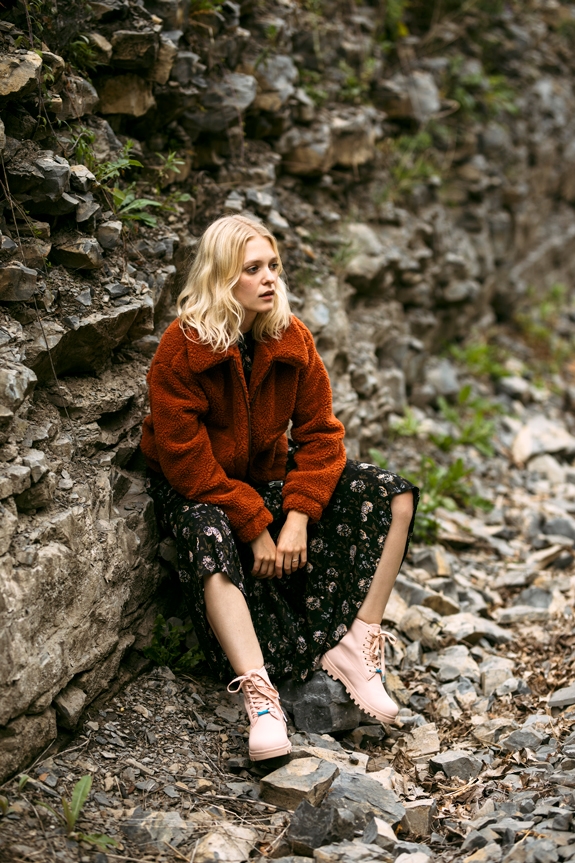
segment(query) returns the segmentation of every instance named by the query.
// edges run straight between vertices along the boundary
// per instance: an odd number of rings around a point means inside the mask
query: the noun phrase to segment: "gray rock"
[[[46,507],[53,499],[56,487],[56,475],[52,472],[48,472],[40,481],[23,491],[15,497],[15,502],[19,511],[25,511],[40,509]]]
[[[48,472],[49,466],[44,452],[40,450],[36,450],[32,449],[25,454],[22,459],[23,465],[30,469],[32,482],[36,483]]]
[[[55,711],[50,707],[36,715],[23,715],[9,723],[3,728],[0,737],[0,781],[4,781],[25,764],[30,764],[34,757],[38,755],[56,738],[57,732]]]
[[[552,592],[541,588],[532,586],[521,591],[519,595],[514,600],[513,605],[519,605],[530,606],[537,608],[548,609],[553,601],[553,596]]]
[[[96,182],[96,177],[85,165],[70,165],[70,182],[72,189],[81,192],[89,192]]]
[[[24,400],[33,390],[37,382],[37,377],[33,371],[25,366],[18,363],[10,362],[3,359],[3,365],[0,369],[0,403],[14,412],[21,405]]]
[[[320,804],[334,780],[339,774],[339,770],[336,765],[315,757],[309,757],[295,760],[269,774],[260,781],[260,792],[262,799],[268,802],[294,811],[302,800],[306,800],[313,805]]]
[[[309,682],[301,684],[291,681],[280,685],[279,690],[283,706],[293,715],[295,725],[299,730],[321,734],[353,729],[360,724],[362,715],[360,710],[351,700],[342,684],[334,680],[322,671],[316,671]]]
[[[99,226],[96,235],[98,241],[103,248],[107,250],[112,250],[118,247],[122,240],[122,222],[118,220],[102,222]]]
[[[179,844],[188,834],[189,826],[177,811],[164,812],[160,811],[144,811],[138,806],[129,818],[122,822],[120,828],[125,837],[141,852],[147,851],[152,852],[163,851],[168,843],[173,846]]]
[[[276,150],[282,154],[285,170],[292,174],[299,175],[315,175],[324,173],[334,166],[334,155],[332,145],[332,138],[330,125],[323,121],[318,121],[310,127],[292,127],[280,138],[276,145]]]
[[[42,62],[41,56],[32,51],[25,51],[18,54],[0,54],[0,97],[4,101],[11,99],[21,99],[27,96],[37,88],[40,77]]]
[[[13,262],[0,267],[0,302],[25,302],[31,300],[37,292],[37,274],[35,270],[28,268],[17,262]]]
[[[9,463],[4,470],[4,473],[10,482],[12,491],[10,492],[15,495],[19,494],[29,488],[31,484],[31,471],[29,467],[24,465]]]
[[[407,119],[414,119],[422,123],[427,122],[433,114],[439,111],[440,105],[439,91],[431,74],[426,72],[415,71],[409,75],[397,74],[392,79],[382,80],[378,83],[375,95],[376,104],[385,110],[390,118]]]
[[[251,827],[224,822],[219,824],[217,830],[211,831],[201,838],[196,848],[195,860],[199,863],[213,863],[213,861],[221,861],[221,863],[241,863],[248,860],[250,853],[258,838],[257,831]]]
[[[482,767],[482,762],[474,756],[466,752],[455,750],[451,750],[434,756],[430,759],[430,767],[433,772],[443,771],[448,778],[457,777],[469,781],[479,775]]]
[[[405,814],[405,809],[394,792],[383,788],[380,783],[365,776],[360,776],[342,773],[334,780],[325,802],[336,807],[348,808],[354,814],[356,829],[363,829],[371,818],[378,817],[393,825],[399,822]]]
[[[406,812],[401,822],[402,830],[414,837],[423,838],[431,835],[433,819],[437,812],[437,802],[433,799],[420,798],[414,801],[404,803]]]
[[[52,252],[54,259],[58,262],[72,269],[96,269],[102,267],[104,262],[101,247],[95,238],[81,237],[74,240],[69,240],[61,242],[55,245]]]
[[[550,708],[557,707],[566,707],[575,704],[575,683],[567,687],[564,687],[554,692],[550,697],[548,703]]]
[[[77,119],[87,114],[91,114],[98,104],[99,97],[97,92],[92,83],[79,75],[69,74],[66,79],[66,86],[62,94],[62,108],[58,115],[59,119]]]
[[[280,110],[294,92],[299,73],[297,68],[291,57],[279,54],[268,57],[255,68],[249,70],[256,78],[259,86],[257,95],[254,104],[254,109],[272,112],[276,112]]]
[[[393,850],[398,843],[398,838],[390,824],[386,821],[380,818],[374,817],[366,824],[362,838],[363,843],[368,844],[374,844],[386,850]]]
[[[567,537],[575,542],[575,520],[573,517],[566,515],[550,518],[545,524],[542,531],[546,534],[555,535],[559,535]]]
[[[325,804],[318,808],[311,805],[307,800],[303,800],[296,809],[290,823],[286,837],[295,853],[309,856],[313,855],[313,850],[323,845],[354,838],[354,818],[351,812],[345,809],[339,809]]]
[[[452,637],[458,642],[464,641],[470,644],[476,644],[481,638],[485,638],[490,642],[498,644],[505,643],[511,640],[512,636],[494,622],[467,612],[463,612],[442,619],[442,635]]]
[[[181,119],[181,123],[188,133],[196,135],[201,132],[212,134],[219,133],[238,122],[242,114],[252,103],[256,97],[257,87],[256,79],[251,75],[240,73],[227,73],[220,82],[211,80],[209,86],[202,94],[201,101],[204,110],[200,112],[187,111]]]
[[[54,705],[59,716],[59,724],[69,729],[74,729],[77,725],[87,700],[86,693],[82,690],[70,683],[66,688],[59,693],[54,700]]]
[[[200,64],[200,56],[193,52],[188,50],[180,50],[175,57],[171,70],[170,77],[184,87],[192,83],[192,79],[198,72],[198,64]]]
[[[0,555],[4,555],[9,549],[12,538],[16,531],[18,524],[18,517],[6,506],[0,504]]]
[[[542,415],[537,415],[529,420],[519,431],[512,444],[512,454],[514,463],[519,466],[526,464],[532,457],[546,453],[555,453],[564,452],[568,454],[575,454],[575,439],[562,424],[551,420]]]
[[[533,750],[538,748],[545,741],[548,736],[533,729],[518,729],[504,738],[500,738],[499,745],[510,751],[515,752],[528,748]]]
[[[392,858],[389,853],[376,845],[367,845],[357,840],[352,842],[346,841],[340,843],[328,845],[318,849],[314,853],[314,859],[315,863],[372,863],[392,863]]]
[[[413,641],[419,641],[423,645],[431,649],[437,648],[441,643],[441,616],[431,609],[421,606],[411,606],[405,613],[399,622],[399,629]]]
[[[459,382],[456,367],[446,358],[433,362],[428,365],[425,371],[425,382],[434,388],[435,393],[446,397],[456,395],[461,388]]]

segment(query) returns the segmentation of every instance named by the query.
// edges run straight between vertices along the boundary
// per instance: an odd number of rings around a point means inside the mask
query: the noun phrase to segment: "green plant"
[[[449,348],[449,353],[458,361],[466,366],[472,374],[488,377],[495,380],[505,377],[508,373],[502,363],[507,357],[504,350],[486,342],[473,342],[463,346],[454,345]]]
[[[403,437],[414,437],[418,435],[420,431],[420,423],[411,407],[407,406],[404,412],[404,416],[393,422],[390,426],[394,434]]]
[[[360,71],[356,72],[349,64],[342,60],[339,65],[339,69],[345,75],[339,94],[342,101],[354,104],[364,103],[368,100],[371,83],[375,69],[376,61],[374,57],[369,57],[362,63]]]
[[[484,455],[491,456],[494,452],[492,440],[495,429],[495,424],[492,417],[503,412],[502,406],[487,399],[473,395],[472,387],[468,384],[462,388],[458,395],[456,405],[450,405],[443,396],[438,397],[438,404],[441,415],[454,427],[455,434],[430,435],[431,441],[442,450],[448,451],[457,445],[471,445]]]
[[[12,810],[11,806],[8,799],[4,796],[0,794],[0,815],[3,817],[8,815]]]
[[[500,74],[493,74],[489,75],[482,72],[462,72],[466,58],[462,55],[457,55],[451,59],[449,70],[449,77],[446,95],[458,103],[462,114],[469,119],[494,118],[504,113],[513,115],[518,113],[518,107],[516,103],[516,92],[506,77]]]
[[[104,834],[86,834],[75,830],[76,825],[91,789],[92,779],[91,775],[85,775],[74,785],[70,802],[65,797],[61,797],[62,808],[61,812],[41,800],[37,804],[48,810],[55,816],[64,823],[68,838],[79,842],[82,841],[95,846],[102,852],[109,846],[117,846],[117,840]]]
[[[382,203],[388,200],[395,200],[411,192],[417,184],[427,181],[430,177],[439,173],[438,167],[434,159],[433,142],[431,134],[424,130],[414,135],[403,135],[395,139],[387,139],[385,143],[385,152],[390,179],[377,195],[376,203]]]
[[[327,101],[329,96],[328,92],[320,86],[323,77],[317,71],[306,69],[302,69],[301,76],[302,87],[306,93],[319,108]]]
[[[185,161],[179,158],[176,151],[170,151],[169,154],[165,156],[159,153],[155,154],[160,158],[162,164],[157,169],[159,182],[163,181],[172,173],[180,174],[180,166],[184,165]]]
[[[68,44],[65,54],[65,58],[71,66],[85,76],[89,77],[89,73],[97,68],[96,53],[87,36],[80,34],[78,38]]]
[[[156,225],[157,221],[156,217],[145,211],[149,207],[162,207],[162,203],[149,198],[138,198],[134,189],[134,184],[132,184],[125,190],[115,187],[111,190],[112,194],[113,206],[114,214],[122,220],[129,221],[139,221],[152,227]]]
[[[515,326],[534,353],[536,358],[536,364],[540,373],[560,371],[565,362],[569,360],[572,355],[572,345],[570,340],[560,335],[557,331],[557,325],[562,311],[567,303],[567,287],[561,283],[555,283],[545,294],[539,302],[533,302],[535,293],[533,289],[528,292],[529,304],[524,311],[520,311],[515,314],[513,321]]]
[[[491,504],[474,493],[469,480],[474,468],[467,468],[460,457],[447,467],[437,464],[433,458],[422,454],[419,470],[415,473],[405,472],[406,478],[415,485],[420,487],[422,491],[415,523],[414,538],[416,542],[433,542],[437,539],[438,524],[433,514],[440,507],[453,511],[462,508],[479,507],[490,510]]]
[[[143,650],[144,655],[156,664],[162,666],[167,666],[177,672],[184,673],[191,671],[204,657],[200,650],[196,646],[186,651],[185,644],[187,635],[193,630],[192,623],[178,626],[166,622],[160,613],[156,618],[154,625],[151,645]]]
[[[95,175],[99,182],[103,183],[110,179],[114,180],[123,175],[126,170],[131,167],[143,167],[140,161],[131,157],[130,152],[133,147],[133,141],[127,140],[120,153],[116,159],[104,162],[98,165],[95,170]]]

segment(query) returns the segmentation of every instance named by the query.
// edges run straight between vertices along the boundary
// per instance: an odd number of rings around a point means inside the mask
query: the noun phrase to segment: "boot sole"
[[[377,713],[363,705],[360,700],[353,686],[349,680],[335,668],[328,658],[324,656],[320,663],[322,669],[333,679],[342,683],[353,702],[366,713],[382,722],[391,723],[395,720],[397,713],[392,716],[388,714]]]
[[[249,756],[252,761],[259,761],[283,756],[291,753],[292,747],[290,742],[289,744],[271,749],[262,751],[255,754],[249,751]]]

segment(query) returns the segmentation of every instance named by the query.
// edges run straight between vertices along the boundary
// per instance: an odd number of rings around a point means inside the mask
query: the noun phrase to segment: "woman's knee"
[[[393,497],[391,504],[392,520],[396,522],[398,521],[409,527],[414,511],[413,493],[410,491],[406,491]]]

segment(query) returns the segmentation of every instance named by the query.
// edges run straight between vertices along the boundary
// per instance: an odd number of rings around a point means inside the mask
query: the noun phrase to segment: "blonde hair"
[[[244,318],[244,309],[234,296],[233,291],[242,273],[247,242],[259,235],[269,241],[278,260],[278,276],[283,271],[275,237],[265,226],[254,219],[239,215],[220,217],[208,227],[202,237],[185,286],[177,299],[177,311],[184,334],[190,338],[186,331],[190,328],[197,330],[197,340],[212,347],[214,351],[225,351],[240,338],[241,332],[240,328]],[[278,277],[272,310],[257,315],[252,330],[255,340],[262,341],[267,337],[278,339],[291,322],[291,315],[285,282]]]

